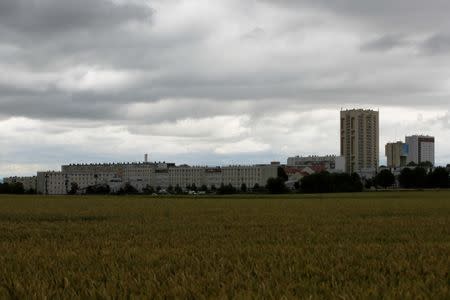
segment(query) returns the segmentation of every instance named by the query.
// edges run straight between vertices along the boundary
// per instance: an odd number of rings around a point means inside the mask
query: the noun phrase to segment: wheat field
[[[429,192],[399,192],[331,195],[313,195],[202,197],[173,197],[129,196],[89,197],[0,196],[0,298],[31,299],[75,299],[148,298],[215,299],[350,299],[373,298],[400,299],[450,299],[450,192],[433,191]]]

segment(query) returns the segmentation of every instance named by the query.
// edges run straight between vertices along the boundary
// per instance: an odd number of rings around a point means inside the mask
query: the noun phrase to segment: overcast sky
[[[384,161],[384,143],[404,139],[405,135],[422,133],[436,136],[436,163],[450,163],[450,0],[277,0],[184,0],[0,0],[0,176],[31,174],[38,170],[57,169],[62,163],[79,162],[137,161],[149,152],[151,160],[202,164],[255,163],[286,159],[289,155],[337,154],[339,150],[339,112],[341,108],[371,108],[380,110],[381,131],[380,158]]]

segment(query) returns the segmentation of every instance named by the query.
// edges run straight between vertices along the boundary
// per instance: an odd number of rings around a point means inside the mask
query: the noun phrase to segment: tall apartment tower
[[[387,167],[392,168],[396,168],[403,167],[407,165],[407,159],[409,151],[409,147],[408,144],[406,144],[400,141],[398,141],[398,142],[386,144],[385,149],[385,154],[387,158]]]
[[[379,111],[356,109],[340,111],[340,118],[341,156],[344,156],[346,161],[345,171],[348,173],[373,173],[377,171],[379,164]]]
[[[409,151],[407,163],[413,162],[417,164],[424,162],[431,162],[434,166],[435,162],[435,138],[431,136],[415,135],[411,136],[407,136],[405,139],[407,145],[408,143]]]

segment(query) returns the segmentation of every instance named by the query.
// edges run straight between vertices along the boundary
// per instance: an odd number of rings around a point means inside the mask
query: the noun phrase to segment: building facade
[[[379,112],[371,110],[354,109],[341,111],[340,116],[340,136],[341,154],[345,159],[345,170],[347,173],[372,174],[376,174],[379,164]]]
[[[270,164],[266,165],[234,166],[216,167],[180,165],[161,163],[129,163],[125,164],[82,164],[62,166],[61,171],[38,172],[36,183],[37,193],[53,195],[69,193],[73,184],[77,184],[79,193],[83,193],[88,186],[108,185],[114,193],[128,183],[141,192],[147,187],[166,189],[170,186],[174,187],[178,186],[184,190],[188,187],[194,185],[198,188],[204,186],[211,188],[231,184],[238,189],[244,184],[250,188],[256,184],[264,186],[269,178],[276,177],[279,165]]]
[[[36,191],[37,185],[37,178],[36,176],[20,177],[14,176],[16,177],[8,177],[3,179],[3,182],[9,184],[21,183],[22,184],[25,191],[33,190]]]
[[[287,160],[287,166],[292,167],[304,168],[307,167],[314,167],[319,166],[329,172],[345,172],[345,157],[332,155],[325,156],[314,156],[300,157],[302,156],[289,157]]]
[[[403,167],[407,165],[407,160],[409,152],[409,148],[408,144],[398,141],[398,142],[386,144],[385,149],[385,154],[387,158],[387,167],[390,168],[398,168]]]
[[[68,194],[72,187],[72,184],[76,184],[80,193],[86,192],[85,191],[88,186],[109,185],[112,191],[116,191],[121,188],[123,184],[123,180],[114,173],[69,173],[54,171],[49,171],[47,172],[37,172],[37,192],[41,194],[54,195],[59,195]]]
[[[407,160],[407,164],[412,162],[418,164],[426,162],[431,162],[434,166],[435,162],[435,138],[431,136],[417,135],[411,136],[406,136],[405,141],[409,148],[409,152]]]

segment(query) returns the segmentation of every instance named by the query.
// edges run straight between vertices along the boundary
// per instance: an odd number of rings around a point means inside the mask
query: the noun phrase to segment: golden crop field
[[[86,197],[0,196],[0,298],[30,299],[35,298],[105,299],[114,298],[172,298],[195,299],[225,298],[244,299],[288,299],[292,298],[333,299],[387,298],[406,299],[450,299],[450,192],[405,192],[329,195],[315,195],[200,197]]]

